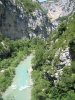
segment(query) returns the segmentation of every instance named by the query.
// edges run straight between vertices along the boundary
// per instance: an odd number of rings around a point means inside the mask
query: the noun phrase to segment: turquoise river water
[[[39,0],[37,1],[42,2],[46,1],[48,0]]]
[[[11,86],[9,86],[5,93],[3,95],[3,100],[31,100],[31,91],[32,85],[31,74],[32,66],[31,61],[33,57],[32,53],[31,55],[26,58],[25,60],[21,61],[21,63],[16,67],[15,71],[16,73],[12,83]]]

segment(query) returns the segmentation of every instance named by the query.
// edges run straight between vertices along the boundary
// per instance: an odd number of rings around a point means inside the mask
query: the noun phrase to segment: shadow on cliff
[[[73,39],[69,42],[69,48],[70,46],[69,50],[70,54],[72,60],[75,61],[75,38]]]

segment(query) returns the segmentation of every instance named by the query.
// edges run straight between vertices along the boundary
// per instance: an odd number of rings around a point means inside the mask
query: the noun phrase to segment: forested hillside
[[[75,98],[75,13],[68,17],[66,17],[66,19],[62,21],[57,30],[56,30],[50,34],[50,36],[47,41],[43,42],[39,45],[35,51],[35,58],[33,60],[33,68],[34,70],[32,75],[34,83],[32,91],[32,100],[74,100]]]

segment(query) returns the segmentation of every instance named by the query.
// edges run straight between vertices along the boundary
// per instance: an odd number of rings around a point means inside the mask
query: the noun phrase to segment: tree
[[[44,48],[41,47],[39,48],[35,51],[35,56],[33,60],[33,65],[34,63],[33,68],[34,69],[41,69],[41,66],[44,64],[45,60],[43,57],[44,52]]]
[[[58,35],[62,35],[63,33],[63,31],[64,33],[66,29],[66,25],[67,24],[63,23],[59,25],[61,26],[58,27]]]

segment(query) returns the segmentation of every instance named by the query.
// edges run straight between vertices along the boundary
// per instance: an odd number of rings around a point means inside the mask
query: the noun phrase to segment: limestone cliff
[[[43,37],[43,38],[48,36],[49,31],[51,26],[49,22],[48,23],[48,19],[46,15],[40,10],[36,10],[30,15],[26,13],[22,7],[18,6],[18,7],[11,2],[9,0],[8,2],[5,0],[4,2],[0,1],[0,7],[1,7],[0,11],[1,9],[0,13],[1,11],[0,18],[0,29],[1,33],[2,33],[8,37],[12,38],[10,39],[23,38],[32,38],[33,36],[36,37],[36,36]]]
[[[65,1],[65,0],[64,1],[64,2],[61,0],[56,1],[56,2],[53,0],[46,2],[44,2],[40,4],[43,10],[44,8],[43,12],[42,10],[37,10],[37,9],[33,12],[31,13],[33,14],[27,14],[25,10],[24,10],[22,6],[16,6],[15,1],[16,0],[0,0],[0,32],[2,33],[8,37],[12,39],[21,38],[30,38],[35,37],[37,36],[41,38],[45,38],[49,35],[53,28],[58,25],[58,21],[59,17],[61,17],[69,14],[73,11],[74,7],[74,3],[73,0],[70,1],[70,0]],[[67,3],[67,7],[66,5]]]

